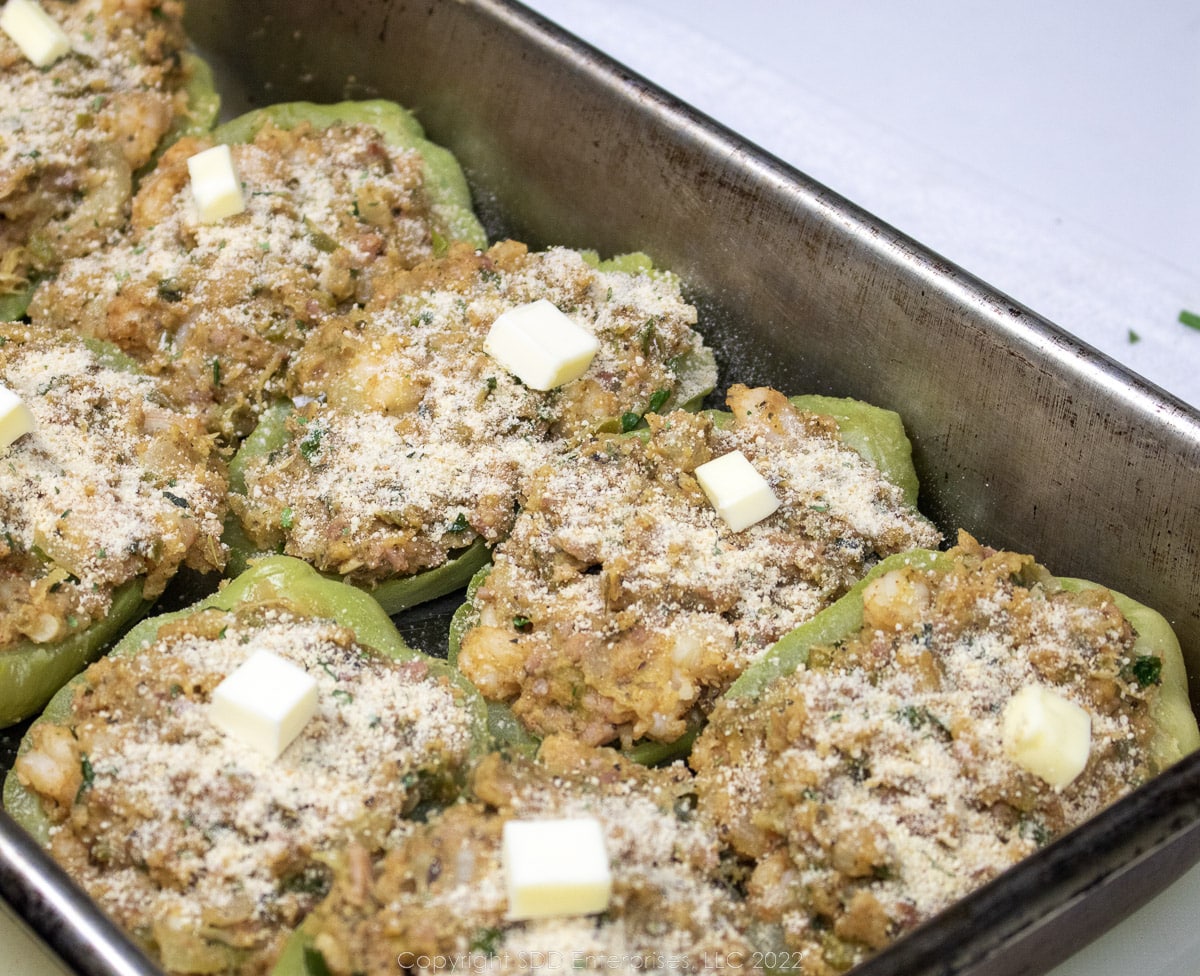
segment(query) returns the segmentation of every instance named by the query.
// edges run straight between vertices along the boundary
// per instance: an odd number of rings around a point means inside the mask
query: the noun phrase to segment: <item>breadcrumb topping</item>
[[[31,745],[14,766],[23,783],[42,794],[52,817],[51,851],[118,922],[160,953],[167,968],[188,970],[181,960],[207,958],[233,964],[222,944],[250,954],[234,968],[247,973],[268,965],[286,934],[329,886],[329,857],[352,843],[377,852],[405,834],[408,815],[419,802],[450,796],[472,746],[469,714],[459,704],[456,689],[421,662],[397,663],[361,649],[350,632],[334,624],[267,610],[253,616],[208,611],[161,630],[155,643],[132,656],[109,657],[89,670],[75,694],[69,715],[33,727]],[[206,714],[213,689],[256,649],[270,651],[303,667],[318,683],[318,712],[278,759],[272,760],[220,731]]]
[[[1088,818],[1158,770],[1149,745],[1155,729],[1147,706],[1159,689],[1141,686],[1130,674],[1135,635],[1106,592],[1064,592],[1027,557],[984,550],[964,536],[949,570],[894,570],[866,590],[863,629],[832,645],[812,648],[807,667],[775,682],[759,697],[732,697],[718,705],[692,754],[701,809],[714,818],[723,840],[756,865],[747,886],[752,911],[779,927],[783,943],[804,957],[804,974],[838,973],[984,883],[1053,838]],[[1028,684],[1046,685],[1087,710],[1092,720],[1090,759],[1083,775],[1067,789],[1056,790],[1008,760],[1002,750],[1001,713],[1010,696]]]
[[[760,968],[745,934],[749,924],[742,904],[729,886],[710,825],[697,818],[688,798],[690,777],[681,766],[642,769],[609,750],[591,749],[565,738],[546,739],[536,764],[490,754],[472,775],[474,800],[450,808],[414,831],[367,876],[343,876],[306,928],[334,974],[345,976],[354,972],[382,972],[398,963],[408,971],[433,973],[455,968],[494,974],[526,972],[683,972],[732,968],[754,972]],[[502,826],[509,818],[529,819],[594,816],[601,824],[613,873],[613,895],[604,914],[514,922],[507,920],[507,895],[500,855]]]
[[[110,364],[80,341],[64,336],[48,336],[36,329],[10,325],[0,331],[0,382],[17,393],[35,416],[35,429],[0,453],[0,505],[4,534],[0,541],[0,647],[23,637],[43,644],[81,630],[108,613],[114,590],[140,576],[145,597],[156,597],[181,565],[212,571],[224,566],[225,551],[220,542],[225,511],[225,467],[214,457],[211,442],[197,422],[162,404],[151,378]]]
[[[518,717],[535,733],[569,732],[594,745],[618,739],[627,744],[644,736],[668,743],[685,733],[693,708],[708,709],[716,696],[773,642],[840,596],[884,554],[938,542],[937,530],[904,503],[901,491],[839,439],[832,420],[800,413],[777,392],[734,387],[729,394],[739,413],[727,426],[684,411],[651,417],[649,437],[603,435],[548,463],[535,474],[510,539],[496,549],[492,571],[473,599],[478,621],[463,637],[458,664],[488,698],[510,702]],[[770,484],[782,504],[774,516],[734,533],[713,509],[691,473],[698,465],[733,450],[741,450]]]
[[[187,107],[178,55],[185,45],[181,4],[175,0],[41,0],[42,6],[69,36],[72,51],[44,70],[33,66],[9,37],[0,31],[0,295],[20,289],[32,275],[53,270],[62,260],[82,254],[111,239],[128,218],[133,173],[148,163],[160,142]]]
[[[315,131],[305,124],[287,131],[265,124],[251,143],[229,147],[244,187],[247,211],[212,225],[200,222],[192,196],[185,161],[212,141],[185,137],[168,150],[136,194],[130,231],[115,245],[74,260],[36,293],[30,308],[30,318],[114,342],[164,381],[163,388],[176,404],[203,414],[212,430],[230,442],[251,432],[261,409],[281,393],[287,359],[303,344],[306,333],[333,313],[365,299],[380,266],[409,266],[433,254],[432,232],[423,187],[422,161],[416,152],[391,149],[376,130],[359,124]]]
[[[678,282],[669,276],[596,269],[575,252],[560,248],[530,255],[522,245],[506,241],[483,255],[464,248],[387,282],[378,298],[360,315],[330,320],[310,338],[292,370],[291,389],[303,407],[290,423],[290,441],[276,452],[251,457],[245,466],[246,495],[234,495],[231,503],[256,546],[282,550],[362,584],[441,566],[455,552],[481,538],[491,546],[508,534],[531,473],[580,434],[630,411],[643,412],[658,390],[661,398],[686,399],[716,380],[694,325],[696,312],[680,296]],[[584,377],[544,394],[527,388],[482,350],[490,325],[503,311],[542,298],[551,300],[600,339],[601,348]],[[701,363],[685,376],[684,364]]]

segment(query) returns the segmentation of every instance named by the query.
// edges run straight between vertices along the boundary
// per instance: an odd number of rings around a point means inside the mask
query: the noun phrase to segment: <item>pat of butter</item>
[[[5,449],[21,437],[33,431],[35,423],[32,413],[18,395],[6,387],[0,386],[0,450]]]
[[[1042,779],[1056,790],[1065,788],[1083,771],[1089,758],[1091,739],[1091,718],[1086,710],[1050,689],[1039,685],[1029,685],[1022,688],[1011,697],[1004,709],[1002,719],[1002,742],[1004,753],[1017,765]]]
[[[222,144],[210,148],[188,158],[187,164],[191,181],[191,189],[197,208],[200,220],[205,223],[215,223],[244,211],[245,204],[240,181],[229,146]]]
[[[509,919],[514,920],[601,913],[607,909],[612,892],[612,880],[603,831],[598,819],[585,817],[576,819],[510,820],[504,824],[502,842],[502,862],[507,882]]]
[[[484,351],[507,370],[517,376],[526,386],[539,391],[547,391],[563,385],[581,376],[587,369],[599,348],[599,343],[594,335],[577,325],[548,300],[542,299],[505,311],[494,321],[484,343]]]
[[[698,466],[693,474],[716,511],[735,533],[766,518],[778,509],[780,502],[765,479],[760,475],[741,451],[734,451]]]
[[[69,52],[71,48],[70,39],[57,22],[34,0],[8,0],[0,14],[0,27],[18,47],[24,56],[37,67],[45,68]]]
[[[254,652],[242,665],[224,679],[213,692],[209,713],[210,719],[219,729],[272,758],[278,757],[301,731],[316,711],[318,694],[316,680],[300,667],[268,651],[260,650]]]

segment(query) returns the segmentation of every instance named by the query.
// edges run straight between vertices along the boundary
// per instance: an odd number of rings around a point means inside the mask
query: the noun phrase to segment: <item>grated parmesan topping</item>
[[[401,433],[392,419],[378,414],[323,412],[307,425],[308,435],[320,430],[321,452],[301,472],[305,483],[282,486],[274,479],[250,483],[244,510],[277,509],[276,526],[284,522],[283,506],[292,512],[286,552],[310,559],[320,568],[356,578],[386,569],[389,575],[406,575],[444,563],[448,555],[481,536],[493,544],[508,526],[522,471],[529,463],[520,454],[541,457],[538,444],[519,440],[512,444],[481,444],[468,451],[461,445]]]
[[[497,548],[491,573],[474,598],[479,625],[464,635],[459,664],[488,698],[510,701],[521,720],[535,732],[568,731],[595,745],[619,737],[626,743],[644,736],[669,742],[683,734],[693,705],[704,707],[775,640],[839,597],[883,554],[936,543],[938,532],[904,503],[901,491],[821,424],[809,430],[782,396],[768,392],[796,422],[783,434],[768,422],[766,412],[723,429],[704,417],[678,412],[651,420],[650,439],[600,437],[542,468],[531,482],[527,504],[508,541]],[[772,486],[782,505],[774,516],[735,534],[714,511],[690,473],[700,462],[740,448]],[[732,397],[768,394],[734,387]]]
[[[211,427],[228,440],[249,433],[263,404],[280,393],[287,358],[302,344],[305,333],[337,309],[363,299],[379,266],[408,266],[432,255],[432,234],[424,197],[422,161],[417,152],[390,149],[376,130],[363,126],[336,126],[317,132],[303,124],[288,132],[267,124],[250,143],[229,147],[244,187],[247,211],[212,225],[199,222],[187,175],[186,159],[210,143],[184,138],[167,152],[137,193],[131,234],[120,243],[71,262],[56,280],[39,290],[30,309],[31,317],[111,340],[168,381],[163,386],[176,402],[205,412]]]
[[[724,839],[757,864],[748,887],[755,913],[780,923],[790,947],[817,957],[853,963],[985,882],[1048,840],[1092,816],[1153,772],[1146,690],[1122,676],[1134,637],[1112,602],[1013,583],[1008,553],[956,573],[921,575],[915,587],[931,590],[928,609],[913,620],[906,597],[867,594],[867,627],[833,647],[812,649],[808,667],[778,680],[759,698],[731,699],[719,706],[692,753],[702,810],[715,818]],[[1002,752],[1001,713],[1011,695],[1028,684],[1048,684],[1088,711],[1092,719],[1091,758],[1081,778],[1060,793],[1013,764]],[[827,929],[840,941],[830,948]]]
[[[42,6],[70,37],[72,51],[45,70],[33,67],[10,38],[0,32],[0,213],[0,295],[23,284],[27,275],[52,269],[61,259],[81,254],[110,238],[127,220],[132,172],[147,163],[158,143],[185,108],[177,57],[184,44],[181,4],[167,0],[114,3],[110,0],[42,0]]]
[[[657,798],[642,795],[620,783],[595,792],[570,792],[571,784],[560,779],[555,785],[564,795],[522,797],[514,805],[514,814],[526,818],[594,816],[601,822],[614,875],[615,895],[603,920],[586,917],[535,920],[506,928],[499,957],[489,970],[500,973],[522,968],[511,963],[540,951],[549,956],[547,970],[621,971],[722,968],[742,959],[748,965],[747,919],[740,915],[739,905],[717,876],[720,856],[709,825],[696,821],[683,822]],[[460,889],[456,901],[460,904],[473,896]]]
[[[461,249],[421,270],[434,284],[418,289],[410,278],[399,295],[385,293],[361,316],[330,321],[309,340],[292,373],[293,393],[304,406],[288,447],[270,456],[251,459],[246,467],[246,494],[231,501],[254,542],[262,548],[277,546],[324,569],[370,583],[442,565],[451,553],[481,538],[492,545],[507,534],[531,473],[578,433],[626,411],[643,411],[656,390],[680,392],[679,358],[701,358],[702,342],[692,328],[696,311],[682,301],[677,282],[664,276],[595,270],[578,253],[563,249],[528,255],[522,246],[507,241],[484,255]],[[528,389],[482,351],[490,324],[503,310],[548,297],[601,339],[600,352],[583,378],[546,394]]]
[[[51,847],[109,912],[131,932],[150,933],[166,960],[180,946],[207,936],[271,953],[328,884],[327,854],[357,843],[377,852],[407,830],[405,816],[419,800],[440,798],[470,753],[471,723],[452,686],[430,674],[424,662],[401,664],[362,651],[348,631],[326,621],[300,619],[265,610],[259,623],[220,617],[201,623],[199,635],[177,628],[135,656],[107,659],[88,672],[86,690],[76,694],[69,726],[91,771],[64,821],[52,829]],[[318,712],[278,759],[272,760],[216,729],[207,716],[211,691],[257,649],[266,649],[300,665],[318,682]]]
[[[344,878],[313,918],[316,945],[334,972],[381,971],[386,959],[418,972],[445,971],[452,967],[485,973],[597,971],[625,972],[756,968],[744,931],[749,920],[723,877],[719,852],[710,826],[688,811],[685,797],[690,779],[680,767],[634,771],[627,760],[575,744],[547,739],[546,748],[562,752],[553,767],[488,756],[475,774],[476,793],[487,802],[453,807],[414,832],[379,864],[367,898]],[[613,874],[613,896],[604,914],[508,922],[506,888],[500,858],[500,837],[505,820],[592,816],[601,823]]]
[[[17,393],[35,416],[35,430],[0,453],[0,501],[4,534],[0,555],[9,569],[3,584],[4,608],[0,616],[0,645],[22,636],[41,642],[58,639],[107,613],[115,589],[138,576],[145,576],[144,595],[154,598],[182,563],[201,569],[220,569],[225,553],[219,541],[223,529],[225,483],[220,468],[210,459],[208,439],[193,421],[157,404],[158,396],[150,378],[106,365],[81,342],[9,326],[0,349],[0,382]]]

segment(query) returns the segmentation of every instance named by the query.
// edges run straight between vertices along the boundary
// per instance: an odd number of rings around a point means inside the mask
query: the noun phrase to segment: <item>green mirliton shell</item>
[[[429,199],[436,251],[454,241],[466,241],[477,247],[487,247],[486,234],[473,211],[470,190],[458,162],[450,151],[428,140],[420,123],[412,113],[393,102],[381,99],[324,104],[305,102],[282,103],[249,112],[217,127],[213,134],[217,143],[249,143],[267,122],[287,131],[305,123],[319,130],[338,125],[364,124],[375,128],[393,148],[414,151],[422,158],[424,169],[424,187]]]
[[[896,412],[851,399],[812,395],[802,395],[788,398],[798,409],[835,418],[842,441],[879,470],[887,480],[902,490],[906,504],[915,509],[918,491],[918,479],[912,463],[911,446],[900,417]],[[511,749],[532,755],[540,741],[522,725],[507,703],[488,701],[489,720],[495,740]],[[644,739],[625,751],[630,758],[648,766],[687,756],[704,723],[697,718],[682,737],[668,744]],[[450,626],[448,660],[455,664],[464,635],[477,624],[478,615],[473,604],[475,594],[486,579],[491,565],[479,569],[471,581],[465,601],[455,612]],[[733,415],[726,411],[704,411],[718,428],[733,424]],[[634,430],[626,436],[649,436],[645,430]]]

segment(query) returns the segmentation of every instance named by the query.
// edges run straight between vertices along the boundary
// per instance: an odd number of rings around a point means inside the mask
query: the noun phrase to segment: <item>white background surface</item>
[[[1176,321],[1181,308],[1200,313],[1200,10],[1194,0],[994,2],[965,0],[533,0],[528,4],[688,102],[1022,302],[1190,404],[1200,405],[1200,334]],[[1054,976],[1183,976],[1196,972],[1200,949],[1200,871],[1198,867],[1140,912],[1054,972]],[[59,972],[0,914],[0,974],[43,976]]]

